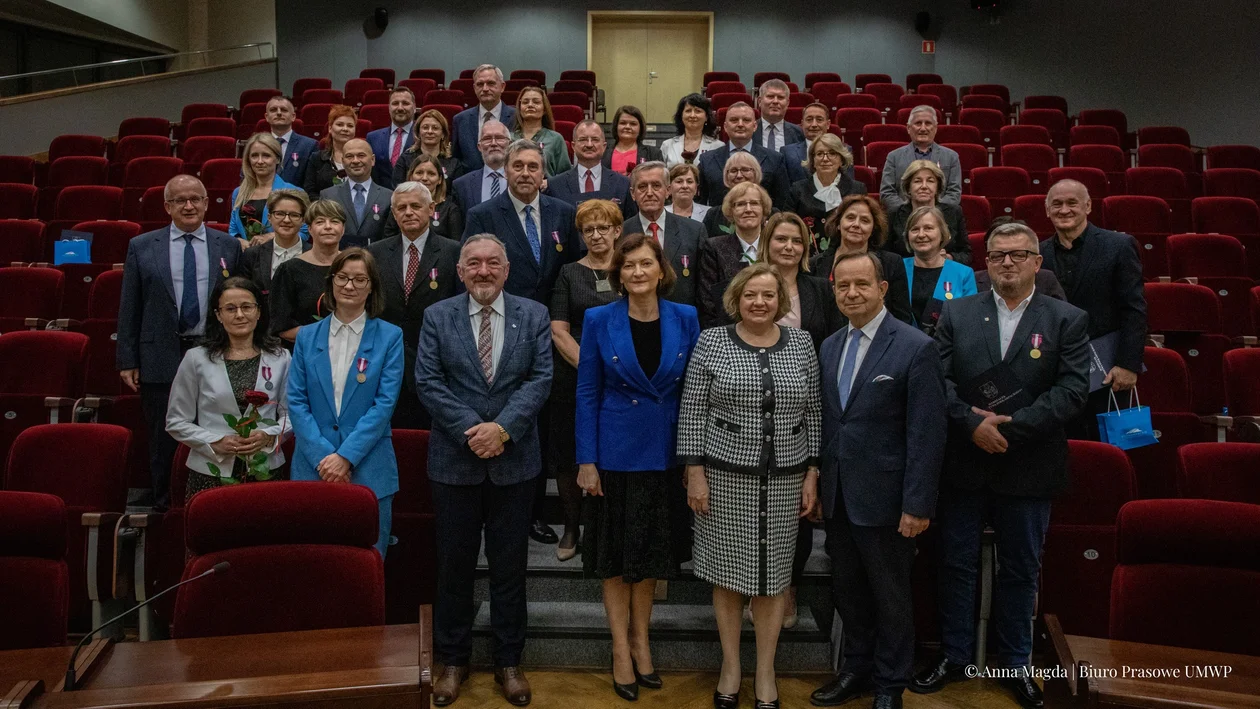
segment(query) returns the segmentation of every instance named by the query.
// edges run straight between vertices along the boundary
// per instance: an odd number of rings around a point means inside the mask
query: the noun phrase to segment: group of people
[[[1050,187],[1045,206],[1057,234],[1045,243],[1019,221],[992,226],[982,254],[972,254],[960,214],[957,157],[934,143],[935,113],[927,106],[911,112],[909,145],[890,155],[879,200],[853,184],[851,151],[826,129],[826,107],[808,106],[802,127],[785,123],[786,86],[762,85],[759,119],[749,105],[731,106],[720,143],[710,105],[696,93],[679,101],[676,136],[658,148],[644,143],[645,118],[631,106],[616,112],[612,146],[594,120],[576,126],[571,168],[542,91],[523,91],[515,109],[501,104],[502,72],[486,64],[474,74],[480,103],[447,122],[396,91],[390,101],[395,125],[360,142],[330,121],[327,144],[318,153],[288,129],[292,104],[278,97],[267,108],[272,130],[247,140],[230,235],[205,227],[206,189],[192,176],[176,176],[165,188],[170,227],[138,236],[128,245],[116,358],[124,383],[142,394],[156,507],[170,504],[169,471],[177,443],[190,447],[188,495],[224,484],[279,478],[367,485],[380,500],[378,551],[388,554],[392,497],[399,487],[392,428],[430,429],[428,474],[436,513],[435,705],[457,700],[472,653],[473,581],[483,534],[489,567],[495,677],[511,704],[529,704],[532,690],[519,666],[527,632],[525,574],[529,538],[550,542],[562,561],[581,554],[585,573],[601,580],[612,643],[612,688],[627,701],[663,684],[651,658],[650,623],[656,585],[691,560],[696,577],[711,583],[723,661],[713,700],[718,708],[739,706],[741,615],[750,614],[757,639],[755,706],[778,707],[774,654],[780,629],[795,622],[795,591],[818,523],[826,529],[834,598],[845,638],[841,672],[811,697],[816,706],[834,706],[873,691],[875,708],[900,707],[903,689],[929,693],[961,678],[973,652],[975,582],[981,533],[987,521],[999,535],[996,624],[999,662],[1022,705],[1040,707],[1041,693],[1028,671],[1034,602],[1051,500],[1066,488],[1067,436],[1085,435],[1108,390],[1132,388],[1139,373],[1146,326],[1140,267],[1133,238],[1090,225],[1087,189],[1067,179]],[[910,575],[918,534],[940,524],[942,657],[915,677]],[[564,513],[560,536],[537,518],[546,477],[555,477]],[[1105,386],[1090,391],[1091,346],[1111,339]]]

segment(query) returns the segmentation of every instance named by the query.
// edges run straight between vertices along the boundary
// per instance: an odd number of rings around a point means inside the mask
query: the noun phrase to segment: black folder
[[[969,404],[1000,415],[1012,415],[1019,410],[1032,404],[1033,398],[1026,390],[1025,386],[1015,375],[1004,361],[965,383],[958,389],[960,397]]]

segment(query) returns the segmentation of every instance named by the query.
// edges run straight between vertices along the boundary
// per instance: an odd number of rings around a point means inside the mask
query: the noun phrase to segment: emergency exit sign
[[[922,48],[921,50],[922,54],[928,55],[935,54],[935,50],[936,42],[929,40],[923,40],[922,43]]]

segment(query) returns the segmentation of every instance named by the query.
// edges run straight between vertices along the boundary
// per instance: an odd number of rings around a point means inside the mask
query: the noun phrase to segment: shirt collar
[[[599,180],[602,175],[602,163],[598,162],[595,165],[589,168],[579,165],[578,166],[578,173],[580,178],[584,179],[588,171],[592,174],[593,179]]]
[[[403,126],[399,126],[391,122],[391,126],[390,130],[392,135],[397,135],[397,130],[401,128],[405,131],[403,134],[404,138],[412,132],[414,122],[409,122]]]
[[[1025,311],[1036,291],[1034,286],[1033,291],[1024,299],[1020,303],[1014,310],[1009,309],[1004,298],[1000,295],[996,289],[992,290],[993,296],[1000,312],[1013,315]]]
[[[418,250],[422,252],[427,240],[429,234],[429,230],[427,227],[423,233],[414,239],[410,239],[404,234],[400,234],[403,244],[404,253],[410,245],[414,243]]]
[[[504,169],[503,167],[497,168],[490,168],[488,165],[484,167],[483,180],[487,179],[491,179],[491,175],[497,173],[501,177],[505,178]]]
[[[519,214],[523,213],[524,209],[527,205],[516,197],[510,190],[504,190],[513,203],[515,211]],[[534,214],[540,214],[540,193],[538,193],[530,204],[528,205],[533,207]]]
[[[286,247],[279,246],[278,242],[273,239],[273,253],[279,255],[292,255],[301,254],[303,250],[303,242],[300,237],[292,246]]]
[[[292,139],[293,131],[291,127],[289,131],[281,135],[275,135],[273,132],[273,136],[279,141],[286,141],[286,143]]]
[[[496,106],[488,110],[479,104],[478,105],[479,112],[478,114],[479,122],[484,123],[485,119],[484,117],[486,113],[492,114],[496,120],[501,120],[502,102],[500,101]]]
[[[365,191],[369,191],[372,184],[372,181],[370,177],[359,183],[352,178],[346,178],[352,192],[356,186],[362,186]]]
[[[639,215],[645,233],[650,234],[650,230],[649,223],[655,223],[659,226],[660,233],[664,235],[666,218],[666,211],[663,210],[656,220],[649,220],[644,213],[640,212]]]
[[[869,341],[873,341],[875,336],[886,316],[888,311],[886,307],[882,307],[878,314],[860,329],[863,334]]]
[[[910,147],[915,154],[924,155],[929,155],[933,153],[936,147],[936,143],[932,142],[926,150],[921,150],[914,143],[910,143]]]
[[[505,300],[502,290],[490,306],[495,313],[501,316],[505,316]],[[468,311],[470,316],[479,314],[483,306],[470,295],[468,299]]]
[[[356,335],[361,335],[365,326],[367,318],[366,309],[354,320],[348,323],[342,323],[334,313],[331,317],[330,331],[333,336],[337,336],[343,329],[348,328]]]
[[[773,126],[778,129],[782,132],[782,128],[784,121],[782,120],[776,123],[772,123],[763,117],[761,120],[763,130],[768,130],[769,126]]]
[[[195,239],[202,241],[207,241],[207,236],[206,227],[204,222],[195,230],[191,232],[185,232],[181,230],[172,222],[170,226],[170,237],[172,241],[181,239],[185,233],[191,233]]]
[[[1078,252],[1084,243],[1092,225],[1087,222],[1083,231],[1073,240],[1070,248],[1064,246],[1059,239],[1057,233],[1053,238],[1053,243],[1056,249],[1065,252]]]
[[[736,146],[733,141],[728,141],[729,152],[732,153],[739,151],[751,152],[753,143],[751,140],[742,146]]]

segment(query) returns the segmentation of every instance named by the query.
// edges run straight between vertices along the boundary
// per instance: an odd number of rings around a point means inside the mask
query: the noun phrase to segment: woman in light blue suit
[[[675,575],[689,544],[685,494],[674,453],[682,381],[693,348],[700,334],[696,308],[664,300],[676,278],[657,241],[640,233],[618,239],[608,273],[608,285],[625,298],[586,311],[580,346],[576,399],[576,461],[579,465],[578,485],[592,498],[583,541],[585,572],[603,579],[603,597],[612,636],[614,692],[628,701],[637,698],[638,686],[659,689],[662,683],[652,664],[648,633],[656,579]]]
[[[951,235],[943,214],[935,205],[915,208],[907,220],[906,245],[915,256],[904,258],[914,324],[927,334],[933,335],[944,301],[975,295],[977,291],[973,268],[948,258],[944,245],[951,243]]]
[[[282,179],[277,168],[282,160],[282,154],[279,142],[270,133],[256,133],[247,140],[242,155],[242,183],[231,194],[232,207],[228,233],[252,246],[264,241],[272,230],[269,223],[268,198],[273,190],[298,188]],[[303,240],[310,241],[307,228],[304,224],[299,231]]]
[[[372,256],[365,249],[353,248],[340,252],[330,267],[324,300],[332,305],[332,314],[317,323],[300,328],[296,341],[288,381],[289,417],[297,440],[291,467],[291,480],[360,484],[373,489],[379,501],[379,536],[377,547],[383,558],[389,542],[392,516],[392,497],[398,489],[398,472],[392,440],[391,419],[400,391],[404,368],[402,329],[378,318],[385,305],[381,278]]]

